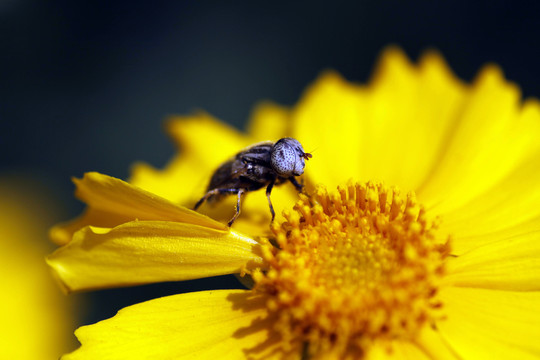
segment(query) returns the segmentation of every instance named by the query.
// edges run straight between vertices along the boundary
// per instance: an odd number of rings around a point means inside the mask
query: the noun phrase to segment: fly
[[[275,142],[264,142],[255,144],[238,153],[231,159],[223,163],[214,173],[207,188],[207,193],[193,206],[196,211],[204,201],[218,201],[227,195],[237,194],[236,213],[228,223],[229,228],[241,213],[241,202],[245,193],[257,190],[266,186],[266,194],[273,222],[275,213],[270,196],[274,185],[279,185],[289,181],[293,184],[298,192],[302,192],[303,186],[295,178],[303,174],[306,160],[310,159],[313,155],[305,152],[301,144],[295,138],[283,138]]]

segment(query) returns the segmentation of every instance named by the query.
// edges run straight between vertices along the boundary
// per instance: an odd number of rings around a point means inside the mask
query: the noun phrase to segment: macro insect
[[[303,186],[294,178],[303,174],[306,160],[312,157],[311,153],[306,153],[300,143],[295,138],[283,138],[275,142],[268,141],[255,144],[238,153],[231,159],[223,163],[214,173],[207,188],[207,193],[193,206],[196,211],[204,201],[218,201],[227,195],[237,194],[236,213],[228,223],[229,228],[240,214],[242,199],[245,193],[256,190],[266,186],[266,194],[273,222],[275,216],[275,212],[270,197],[274,185],[279,185],[289,181],[293,184],[298,192],[302,192]]]

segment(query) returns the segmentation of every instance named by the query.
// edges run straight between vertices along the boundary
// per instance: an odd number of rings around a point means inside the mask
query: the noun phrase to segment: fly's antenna
[[[314,153],[318,150],[318,146],[317,148],[315,148],[311,151],[307,153],[305,153],[309,155],[309,158],[311,158],[313,153]]]

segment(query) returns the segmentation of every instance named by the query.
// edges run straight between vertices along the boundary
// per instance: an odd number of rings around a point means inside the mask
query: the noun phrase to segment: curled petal
[[[76,196],[88,205],[88,209],[84,215],[70,222],[55,226],[50,233],[55,243],[64,244],[70,241],[74,232],[88,225],[100,227],[112,227],[128,221],[137,220],[157,220],[172,221],[202,226],[218,230],[226,230],[225,225],[184,207],[176,205],[168,200],[116,178],[93,172],[85,174],[83,178],[73,180],[77,187]]]
[[[262,260],[258,253],[258,242],[231,230],[221,230],[190,224],[156,221],[133,221],[111,229],[107,228],[87,227],[77,232],[70,243],[60,248],[48,257],[47,262],[53,269],[66,291],[72,291],[133,285],[167,281],[184,280],[236,273],[256,267],[261,267]]]

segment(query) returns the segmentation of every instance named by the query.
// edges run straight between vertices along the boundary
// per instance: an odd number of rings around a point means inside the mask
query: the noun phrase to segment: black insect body
[[[266,186],[266,193],[273,222],[275,214],[270,197],[273,186],[290,181],[300,193],[304,186],[297,182],[295,176],[303,175],[306,160],[312,157],[310,153],[305,153],[300,143],[295,138],[283,138],[275,142],[264,142],[253,145],[245,149],[228,161],[224,163],[216,170],[211,179],[205,195],[194,206],[195,211],[204,201],[216,201],[227,195],[236,194],[237,198],[236,213],[228,223],[228,227],[232,225],[239,215],[241,210],[241,201],[245,193],[256,190]]]

